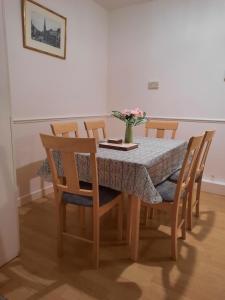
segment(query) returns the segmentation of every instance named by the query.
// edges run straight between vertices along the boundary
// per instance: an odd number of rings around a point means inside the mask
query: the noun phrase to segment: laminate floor
[[[177,262],[170,260],[170,240],[168,236],[169,229],[166,225],[168,221],[167,215],[162,214],[155,216],[154,220],[149,222],[148,227],[141,228],[140,256],[139,263],[133,263],[128,257],[128,245],[110,244],[102,244],[100,251],[100,270],[94,270],[91,266],[91,246],[87,244],[65,237],[64,246],[64,258],[58,259],[56,253],[56,235],[54,205],[52,199],[43,198],[24,206],[20,210],[21,255],[11,262],[0,269],[0,294],[5,296],[9,300],[33,300],[37,299],[48,300],[91,300],[95,299],[108,300],[134,300],[138,299],[165,300],[225,300],[225,197],[210,194],[202,193],[200,219],[194,219],[194,226],[193,231],[188,233],[185,241],[179,239],[179,257]],[[115,220],[112,215],[108,215],[101,224],[102,239],[110,241],[116,239]],[[72,232],[79,230],[77,211],[71,207],[68,212],[68,230]]]

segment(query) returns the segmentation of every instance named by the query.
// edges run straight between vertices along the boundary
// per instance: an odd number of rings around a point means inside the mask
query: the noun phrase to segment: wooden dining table
[[[140,216],[141,201],[156,203],[162,202],[161,196],[155,187],[166,179],[180,168],[184,157],[187,145],[187,141],[179,140],[141,137],[136,138],[134,142],[138,144],[138,148],[128,151],[123,151],[111,149],[98,148],[97,155],[99,183],[100,185],[120,191],[129,195],[130,213],[131,226],[130,229],[131,234],[130,239],[130,256],[132,260],[136,261],[138,257],[138,247]],[[91,182],[90,169],[90,164],[89,155],[83,154],[75,154],[75,159],[77,159],[79,177],[81,181]],[[46,159],[37,174],[49,181],[50,178],[50,168]],[[58,175],[63,177],[63,169],[61,163],[60,156],[57,152],[53,154],[57,167]]]

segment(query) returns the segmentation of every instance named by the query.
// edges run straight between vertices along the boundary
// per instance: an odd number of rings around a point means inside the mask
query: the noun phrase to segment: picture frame
[[[40,4],[32,0],[22,0],[22,14],[23,36],[23,46],[28,49],[63,59],[67,58],[66,57],[66,35],[67,19],[63,16]]]

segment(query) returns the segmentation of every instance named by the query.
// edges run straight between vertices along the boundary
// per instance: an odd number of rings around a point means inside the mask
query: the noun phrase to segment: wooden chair
[[[196,213],[196,217],[199,217],[199,210],[200,196],[202,180],[203,175],[206,161],[212,140],[215,133],[215,131],[206,131],[203,138],[202,142],[197,159],[196,167],[193,173],[193,175],[191,179],[191,186],[189,195],[188,200],[188,230],[192,230],[192,212],[194,207],[195,207]],[[180,170],[179,170],[168,179],[176,184],[178,181]],[[196,197],[194,201],[193,200],[193,194],[195,182],[197,185]]]
[[[97,120],[95,121],[85,121],[84,124],[87,134],[87,137],[92,137],[96,138],[97,143],[100,139],[99,132],[101,130],[103,139],[106,139],[107,137],[105,122],[104,120]]]
[[[53,135],[58,136],[69,137],[70,135],[70,133],[74,133],[74,136],[78,138],[79,136],[78,124],[75,122],[59,122],[61,123],[56,123],[50,124]]]
[[[79,137],[79,135],[78,124],[75,122],[57,122],[59,123],[54,123],[50,124],[50,125],[53,135],[58,136],[66,137],[70,137],[72,135],[77,138]],[[83,229],[85,226],[85,207],[80,206],[79,209],[79,213],[80,225]],[[62,184],[65,180],[65,178],[61,177]]]
[[[94,266],[98,269],[99,263],[100,218],[117,205],[118,208],[118,238],[122,240],[122,201],[120,192],[104,187],[99,187],[98,182],[98,178],[96,154],[96,142],[94,138],[70,138],[58,137],[41,134],[42,143],[46,151],[48,160],[52,174],[54,191],[57,210],[57,219],[58,255],[61,256],[63,248],[63,236],[69,236],[84,242],[92,243],[93,249]],[[65,224],[66,218],[66,205],[69,204],[93,208],[92,209],[93,240],[91,240],[84,237],[73,235],[66,232]],[[75,156],[76,153],[85,153],[90,155],[90,176],[92,179],[92,184],[81,182],[79,181],[77,163]],[[57,168],[53,156],[53,151],[59,151],[66,181],[63,185],[57,173]]]
[[[156,138],[164,138],[165,134],[165,131],[171,131],[171,138],[174,139],[176,134],[176,131],[178,127],[178,122],[176,121],[168,121],[154,120],[150,120],[145,123],[145,136],[148,137],[149,131],[150,130],[156,130]],[[145,209],[143,216],[143,224],[147,225],[148,218],[152,218],[154,213],[153,209]]]
[[[163,199],[163,203],[154,204],[152,203],[142,202],[142,205],[146,206],[147,208],[151,208],[159,210],[168,210],[171,214],[171,255],[173,259],[177,260],[177,248],[178,230],[181,229],[182,231],[182,239],[186,239],[186,211],[187,197],[189,192],[190,186],[190,181],[192,173],[195,167],[197,161],[197,157],[202,140],[204,136],[200,136],[196,137],[192,137],[189,141],[186,153],[180,173],[179,178],[177,184],[170,181],[166,181],[156,187]],[[179,216],[180,205],[182,209]]]
[[[176,121],[167,121],[153,120],[149,120],[149,121],[145,123],[145,136],[148,137],[148,133],[150,129],[155,129],[156,131],[156,138],[164,138],[165,134],[165,131],[169,131],[168,130],[172,132],[171,134],[171,138],[174,139],[176,134],[176,131],[178,127],[178,122]]]

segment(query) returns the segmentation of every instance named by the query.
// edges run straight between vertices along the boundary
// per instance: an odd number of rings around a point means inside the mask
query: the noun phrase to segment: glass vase
[[[125,138],[124,142],[125,140],[125,143],[132,143],[133,141],[133,126],[128,124],[126,124]]]

